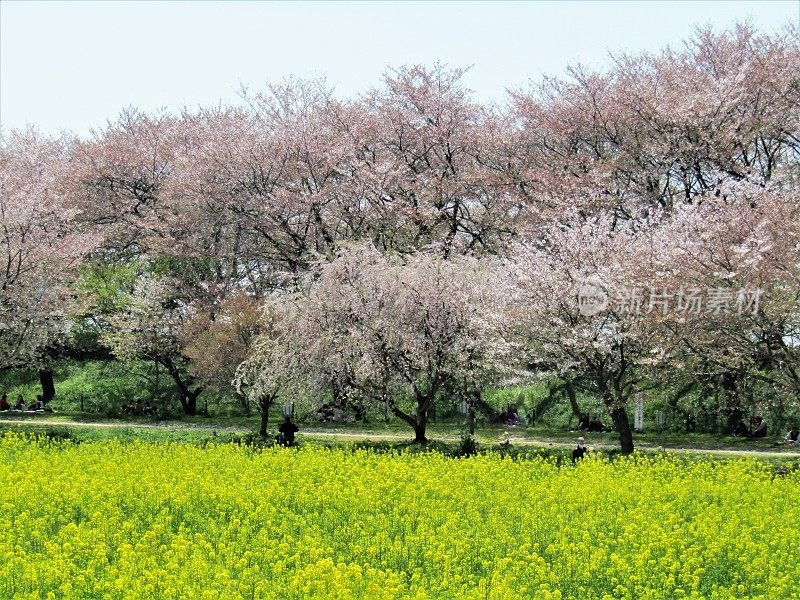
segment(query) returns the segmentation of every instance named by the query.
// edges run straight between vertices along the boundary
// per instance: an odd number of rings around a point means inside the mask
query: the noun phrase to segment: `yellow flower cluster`
[[[437,454],[389,454],[316,448],[256,452],[239,446],[102,442],[80,444],[44,442],[11,433],[0,439],[0,598],[163,598],[167,599],[270,598],[379,598],[554,599],[800,598],[800,474],[774,477],[769,467],[754,461],[707,462],[637,456],[612,462],[598,456],[564,468],[545,460],[515,461],[493,455],[454,460]]]

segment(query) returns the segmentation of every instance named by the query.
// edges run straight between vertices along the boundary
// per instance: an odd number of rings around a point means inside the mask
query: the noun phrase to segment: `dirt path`
[[[215,432],[219,433],[242,434],[251,433],[253,429],[231,426],[207,426],[182,423],[138,423],[116,422],[88,422],[51,418],[23,418],[0,418],[0,423],[27,426],[32,425],[58,427],[78,427],[108,429],[135,429],[139,430]],[[410,436],[406,434],[332,431],[325,430],[303,429],[300,439],[304,436],[312,438],[351,440],[356,441],[409,441]],[[696,448],[663,448],[667,451],[679,453],[720,455],[725,456],[747,456],[800,458],[800,451],[739,450]],[[575,444],[571,441],[523,438],[511,436],[498,436],[493,440],[484,437],[479,439],[479,443],[502,443],[507,439],[512,445],[545,448],[571,448]],[[592,447],[603,449],[615,449],[616,445],[605,441],[590,443]],[[454,435],[436,434],[435,440],[451,442],[458,441],[459,437]],[[641,443],[637,447],[650,450],[661,447],[651,443]]]

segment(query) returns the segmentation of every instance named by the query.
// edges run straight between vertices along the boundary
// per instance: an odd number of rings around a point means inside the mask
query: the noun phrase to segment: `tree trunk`
[[[423,397],[419,397],[417,401],[417,414],[416,423],[414,427],[415,433],[415,442],[423,444],[427,442],[426,434],[426,430],[428,418],[428,412],[431,402],[428,398]]]
[[[180,398],[182,406],[186,415],[193,416],[197,414],[197,394],[188,393]]]
[[[634,450],[632,430],[628,416],[625,408],[626,402],[626,398],[621,395],[618,385],[613,392],[609,385],[609,381],[603,373],[597,379],[597,385],[602,394],[603,402],[608,410],[615,428],[619,435],[621,454],[631,454]]]
[[[742,410],[738,407],[734,407],[730,412],[728,416],[726,425],[726,429],[724,433],[729,433],[733,432],[738,425],[740,421],[744,420],[744,414]]]
[[[610,410],[612,420],[619,435],[621,452],[624,454],[631,454],[634,448],[632,432],[628,416],[624,407],[612,407]]]
[[[268,407],[265,409],[261,408],[260,415],[261,413],[260,422],[259,435],[265,438],[267,437],[267,433],[269,418],[269,409]]]
[[[270,395],[259,398],[258,407],[260,414],[260,420],[259,435],[264,438],[266,438],[268,434],[269,413],[272,405],[277,396],[277,391]]]
[[[251,412],[252,413],[250,400],[248,398],[245,394],[241,394],[237,392],[236,395],[239,401],[240,405],[242,409],[242,414],[247,417],[251,416]]]
[[[529,421],[528,425],[532,425],[544,416],[544,415],[557,401],[558,393],[563,391],[570,384],[566,383],[558,386],[550,386],[548,396],[537,404],[528,415]],[[572,392],[570,397],[574,397],[574,392]]]
[[[727,414],[726,432],[731,432],[736,426],[743,419],[744,415],[741,404],[741,400],[737,385],[739,376],[734,372],[723,372],[720,376],[720,385],[723,391],[724,405],[723,409]]]
[[[44,369],[39,370],[39,375],[43,398],[43,402],[46,404],[54,398],[56,394],[52,369],[48,367]]]
[[[570,405],[573,415],[577,418],[581,417],[582,412],[578,404],[573,383],[572,381],[565,381],[564,386],[564,390],[569,400]]]
[[[334,407],[344,408],[344,403],[341,398],[341,392],[339,386],[335,380],[331,380],[331,385],[332,403]]]
[[[417,423],[414,427],[415,435],[415,443],[423,444],[427,443],[426,432],[426,423],[427,419],[418,419]]]
[[[489,421],[493,421],[497,420],[499,416],[499,412],[497,411],[483,399],[480,391],[476,391],[470,402],[470,403],[476,410],[484,415]]]
[[[427,412],[430,405],[430,400],[424,396],[417,398],[417,413],[416,418],[413,416],[404,412],[390,399],[386,401],[386,404],[393,414],[401,419],[414,429],[415,435],[415,443],[427,443],[426,433],[427,417]]]
[[[197,399],[203,390],[202,386],[198,387],[193,390],[191,388],[191,378],[184,381],[179,370],[172,360],[167,359],[162,361],[165,367],[173,379],[178,389],[179,395],[179,400],[186,415],[193,416],[197,414]]]

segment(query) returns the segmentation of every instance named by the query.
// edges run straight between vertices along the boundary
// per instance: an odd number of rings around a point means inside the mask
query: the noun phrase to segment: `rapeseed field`
[[[547,460],[512,460],[495,454],[455,460],[439,454],[382,454],[358,450],[313,448],[256,451],[234,445],[96,442],[78,444],[37,440],[16,433],[0,437],[0,598],[162,598],[166,599],[315,598],[569,599],[800,598],[800,474],[796,471],[775,477],[770,466],[756,461],[687,461],[670,456],[646,457],[641,455],[609,461],[600,455],[566,467]]]

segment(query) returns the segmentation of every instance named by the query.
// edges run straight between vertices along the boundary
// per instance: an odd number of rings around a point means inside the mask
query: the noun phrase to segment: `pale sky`
[[[464,82],[482,102],[503,101],[507,87],[518,88],[545,75],[562,75],[567,67],[579,62],[598,69],[608,64],[609,53],[657,50],[668,44],[678,46],[696,25],[711,24],[723,29],[736,21],[748,21],[766,33],[800,20],[800,0],[748,2],[185,2],[35,2],[0,0],[0,126],[5,130],[33,125],[50,135],[65,130],[83,136],[117,116],[127,105],[146,110],[190,108],[237,101],[241,84],[255,90],[289,76],[325,78],[343,98],[357,95],[378,84],[387,67],[442,62],[454,67],[472,67]]]

